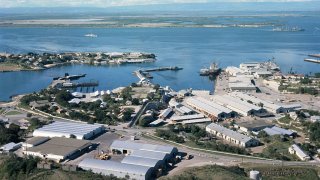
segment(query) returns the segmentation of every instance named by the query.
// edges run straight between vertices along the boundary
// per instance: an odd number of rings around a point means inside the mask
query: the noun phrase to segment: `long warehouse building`
[[[222,138],[227,141],[242,147],[250,147],[259,145],[259,141],[257,140],[229,129],[214,123],[212,123],[205,127],[207,132],[216,136]]]
[[[33,132],[33,136],[36,137],[61,137],[72,138],[73,136],[77,139],[89,139],[94,136],[104,131],[104,127],[101,125],[95,125],[82,123],[66,122],[55,121],[53,123],[46,125],[41,128],[37,129]]]
[[[235,117],[236,115],[237,114],[233,111],[227,108],[212,101],[210,101],[200,97],[194,98],[196,97],[191,97],[186,100],[187,104],[197,110],[203,113],[209,117],[213,119],[221,119]]]
[[[159,153],[164,153],[169,155],[172,157],[174,157],[178,151],[176,147],[171,146],[159,145],[148,144],[132,142],[133,141],[125,141],[115,140],[110,146],[111,151],[114,152],[119,152],[123,154],[130,154],[135,151],[137,150],[141,150]]]
[[[94,173],[105,175],[111,175],[111,174],[119,178],[127,178],[139,180],[143,180],[152,179],[153,175],[153,168],[151,167],[144,166],[138,165],[128,164],[112,161],[108,161],[93,159],[86,158],[80,162],[79,167],[85,170],[91,171]]]
[[[284,112],[284,108],[282,106],[266,101],[250,95],[244,93],[238,92],[231,92],[230,95],[244,101],[251,101],[252,103],[256,105],[260,105],[261,104],[264,108],[273,113],[282,113]]]
[[[228,108],[244,116],[254,115],[259,113],[263,113],[264,111],[264,109],[255,105],[248,103],[236,98],[232,97],[228,95],[214,95],[212,98],[212,100],[219,104]]]

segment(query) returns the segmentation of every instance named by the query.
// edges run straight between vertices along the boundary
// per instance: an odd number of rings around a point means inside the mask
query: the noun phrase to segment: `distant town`
[[[0,72],[10,71],[29,70],[41,70],[50,68],[59,65],[74,63],[93,64],[97,65],[102,64],[113,64],[136,63],[154,62],[156,57],[154,54],[137,52],[130,52],[126,53],[114,52],[109,53],[97,52],[79,53],[81,52],[71,52],[69,53],[60,53],[56,54],[50,53],[37,54],[39,53],[18,54],[14,54],[0,53]]]
[[[100,174],[118,178],[146,179],[165,178],[174,179],[182,177],[179,173],[191,168],[190,164],[216,165],[208,167],[217,170],[224,164],[226,173],[232,173],[228,166],[237,167],[243,178],[259,179],[283,177],[278,168],[285,172],[285,177],[302,177],[306,174],[312,179],[317,176],[315,167],[320,165],[320,148],[319,144],[320,130],[320,74],[297,74],[293,73],[283,74],[280,67],[272,60],[264,62],[243,62],[238,67],[230,66],[207,76],[215,79],[215,91],[188,89],[174,90],[168,86],[161,86],[151,80],[153,71],[182,70],[182,68],[174,66],[134,71],[139,80],[128,86],[90,92],[90,88],[97,86],[95,82],[81,83],[73,82],[87,74],[74,75],[66,74],[60,77],[54,77],[50,85],[39,92],[14,96],[12,101],[0,104],[0,129],[4,135],[0,140],[2,154],[13,155],[21,158],[27,156],[26,163],[33,163],[40,171],[59,169],[72,173],[77,172],[80,177],[90,174],[94,178]],[[82,53],[40,54],[29,53],[22,55],[1,55],[1,61],[5,64],[18,65],[20,69],[43,69],[65,63],[112,64],[151,62],[155,60],[155,54],[133,53]],[[13,156],[9,161],[18,161]]]

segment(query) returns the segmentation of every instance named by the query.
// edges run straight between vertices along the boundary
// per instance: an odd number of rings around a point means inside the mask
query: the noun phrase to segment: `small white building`
[[[15,143],[11,142],[11,143],[6,144],[0,147],[0,154],[3,153],[7,153],[12,152],[20,148],[21,147],[21,143]]]
[[[290,146],[289,149],[288,148],[290,154],[294,154],[298,157],[299,157],[300,160],[304,161],[308,161],[310,160],[310,156],[305,153],[298,145],[294,144]]]
[[[320,121],[320,116],[311,116],[310,118],[311,122],[316,122]]]

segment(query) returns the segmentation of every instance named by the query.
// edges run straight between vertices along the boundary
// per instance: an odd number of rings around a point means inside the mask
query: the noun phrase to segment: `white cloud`
[[[218,2],[295,2],[316,1],[320,0],[0,0],[0,7],[55,7],[59,6],[76,7],[84,7],[88,6],[93,7],[99,7],[122,6],[141,5],[156,4],[164,4],[187,3],[195,3]]]

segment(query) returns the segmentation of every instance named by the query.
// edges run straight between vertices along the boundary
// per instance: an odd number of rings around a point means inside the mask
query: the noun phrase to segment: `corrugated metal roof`
[[[52,123],[44,126],[41,128],[37,129],[34,131],[34,135],[36,135],[41,133],[45,133],[56,134],[58,137],[59,135],[60,134],[64,134],[68,135],[72,134],[78,136],[82,136],[88,134],[93,131],[97,130],[97,129],[102,127],[102,125],[95,125],[82,123],[64,122],[62,122],[56,121]]]
[[[150,167],[156,167],[156,166],[159,162],[161,160],[147,158],[143,157],[130,156],[126,156],[121,162],[121,163],[130,164],[145,166]]]
[[[109,171],[122,172],[128,173],[141,175],[145,176],[151,168],[151,167],[142,166],[138,165],[128,164],[118,162],[101,160],[93,159],[86,158],[79,163],[79,167],[80,167],[86,170],[92,169],[99,170],[97,169],[101,170],[101,174],[105,170]]]
[[[294,134],[294,132],[290,130],[288,130],[275,126],[271,128],[267,128],[263,129],[267,134],[271,136],[274,135],[286,135],[290,136],[290,135]]]
[[[211,98],[222,105],[226,106],[231,109],[237,112],[242,113],[238,111],[247,112],[254,110],[260,110],[261,108],[252,104],[250,104],[246,102],[240,100],[229,96],[230,95],[226,95],[218,96],[220,95],[216,95]]]
[[[281,135],[281,133],[270,128],[266,128],[262,130],[264,131],[270,136],[277,135]]]
[[[140,150],[133,150],[135,151],[131,152],[130,156],[143,157],[153,159],[159,160],[163,160],[167,157],[165,156],[169,156],[165,153],[157,152],[150,151]]]
[[[204,118],[204,115],[202,114],[194,114],[196,115],[191,115],[179,116],[175,116],[171,117],[171,119],[169,120],[176,121],[180,121],[194,119]]]
[[[186,120],[178,123],[186,124],[188,124],[201,123],[211,122],[213,121],[209,118],[200,118],[202,119],[198,119]]]
[[[294,144],[290,147],[292,147],[297,155],[301,158],[305,158],[309,157],[298,145]]]
[[[232,95],[230,96],[236,97],[241,100],[242,99],[246,101],[251,101],[255,104],[263,103],[263,107],[265,107],[274,111],[275,111],[281,108],[282,107],[276,104],[271,103],[267,101],[257,98],[253,96],[251,96],[247,94],[239,92],[233,92],[229,94]]]
[[[139,150],[151,151],[165,153],[171,154],[175,147],[171,146],[158,145],[148,144],[138,143],[130,141],[126,141],[114,140],[110,147],[114,149],[122,149]]]
[[[245,143],[251,140],[252,138],[249,137],[245,135],[241,134],[237,132],[224,127],[214,123],[209,124],[206,128],[208,128],[212,130],[216,131],[227,136],[231,138]]]
[[[223,107],[222,106],[211,101],[209,101],[199,97],[200,98],[191,98],[187,99],[187,103],[191,106],[193,106],[197,107],[202,110],[217,117],[221,114],[224,113],[231,113],[231,110],[227,108]]]

